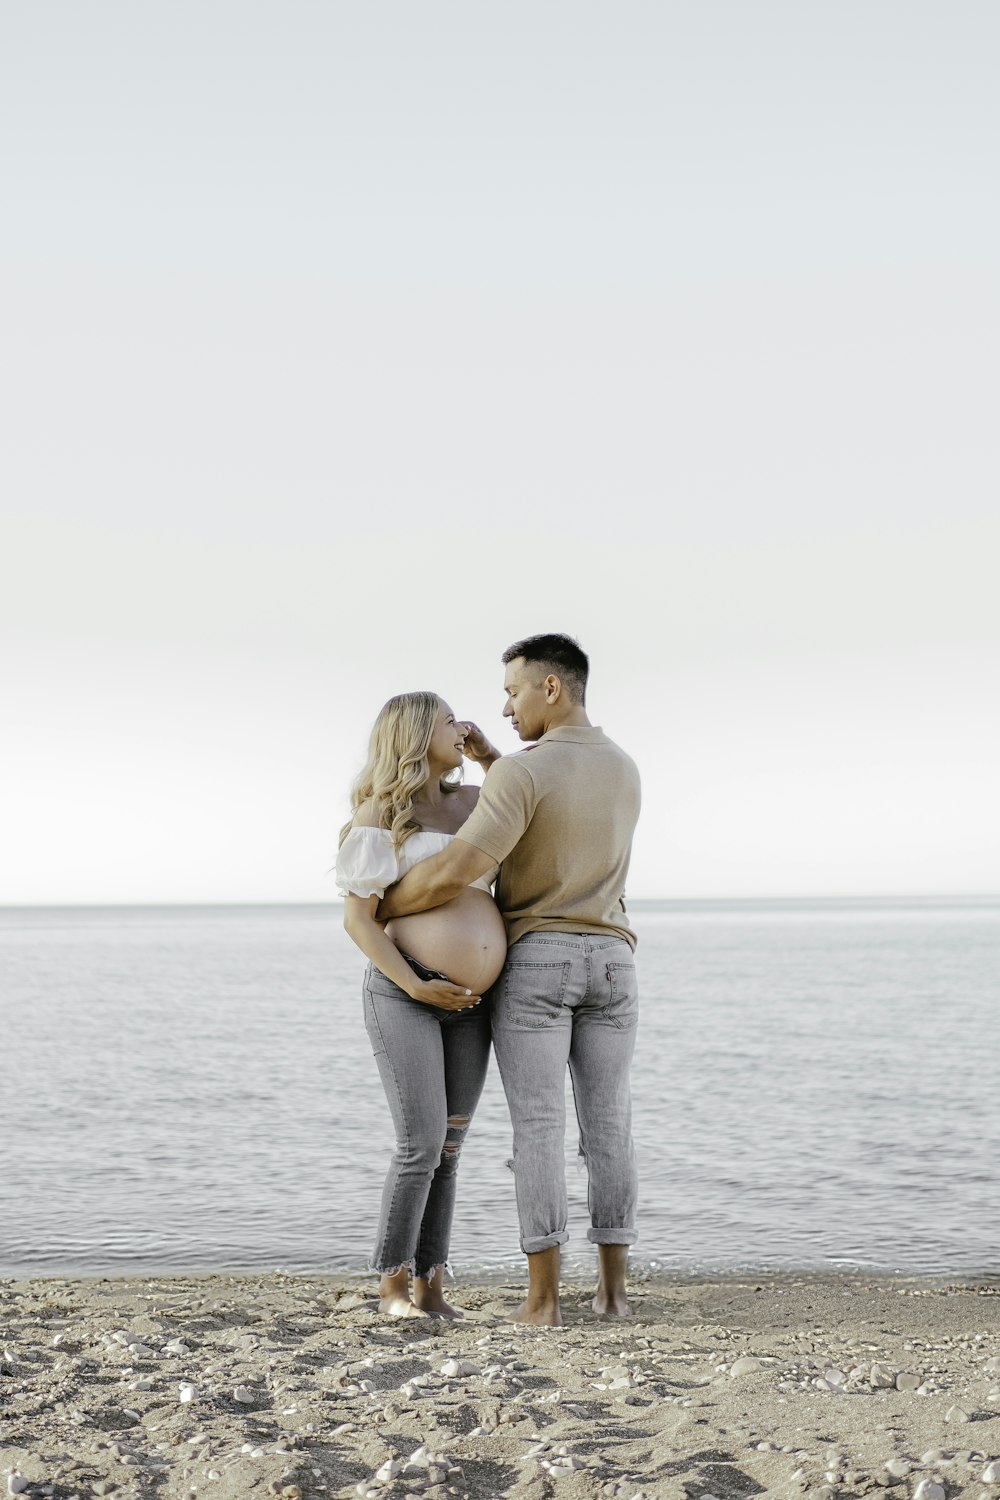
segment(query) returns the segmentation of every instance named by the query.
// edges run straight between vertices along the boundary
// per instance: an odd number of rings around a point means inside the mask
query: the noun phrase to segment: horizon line
[[[628,908],[644,905],[681,904],[847,902],[1000,902],[1000,892],[919,892],[861,892],[809,894],[774,893],[763,895],[716,895],[648,896],[629,898]],[[0,902],[0,911],[121,909],[136,910],[163,908],[211,908],[234,907],[262,908],[283,907],[338,907],[344,904],[341,897],[332,897],[326,900],[302,899],[241,900],[237,899],[175,899],[128,902],[114,900],[104,901]]]

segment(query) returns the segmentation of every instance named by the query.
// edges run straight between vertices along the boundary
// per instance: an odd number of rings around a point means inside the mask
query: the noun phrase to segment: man
[[[472,757],[489,766],[476,808],[443,852],[419,863],[385,895],[378,914],[387,918],[439,905],[501,862],[496,894],[507,928],[509,948],[503,972],[492,991],[494,1046],[512,1120],[516,1198],[530,1281],[527,1299],[514,1315],[515,1321],[559,1326],[560,1246],[568,1240],[564,1148],[565,1123],[564,1078],[569,1064],[580,1131],[580,1151],[587,1163],[592,1224],[587,1236],[598,1246],[600,1274],[593,1306],[600,1314],[627,1315],[625,1280],[628,1246],[635,1238],[636,1174],[631,1132],[630,1066],[635,1040],[638,1002],[633,953],[636,940],[624,907],[624,887],[640,802],[639,774],[633,760],[591,723],[584,708],[589,659],[574,640],[558,633],[519,640],[504,652],[506,702],[503,712],[528,750],[502,758],[478,732],[469,738]]]

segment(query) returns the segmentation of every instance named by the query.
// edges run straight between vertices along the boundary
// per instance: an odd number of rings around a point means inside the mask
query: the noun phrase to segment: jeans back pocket
[[[609,999],[604,1011],[604,1016],[621,1030],[636,1026],[638,1021],[638,981],[634,962],[630,960],[607,962],[607,972]]]
[[[498,984],[494,989],[494,1024],[538,1028],[550,1027],[559,1018],[567,990],[571,965],[569,961],[511,962],[507,961]]]

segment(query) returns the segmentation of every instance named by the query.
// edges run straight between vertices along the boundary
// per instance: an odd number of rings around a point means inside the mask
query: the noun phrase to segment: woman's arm
[[[349,892],[345,895],[344,928],[353,941],[371,962],[388,978],[413,999],[445,1010],[461,1010],[478,1003],[480,998],[468,990],[447,981],[423,980],[412,970],[386,933],[383,924],[375,919],[379,897],[362,897]]]

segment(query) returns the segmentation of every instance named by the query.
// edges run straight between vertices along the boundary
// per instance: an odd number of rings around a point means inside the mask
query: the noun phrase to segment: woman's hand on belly
[[[480,1004],[482,996],[474,994],[467,988],[440,980],[422,980],[416,979],[413,998],[423,1003],[448,1011],[463,1011]]]

